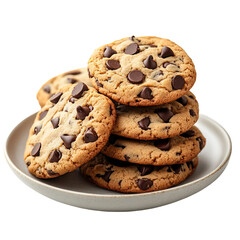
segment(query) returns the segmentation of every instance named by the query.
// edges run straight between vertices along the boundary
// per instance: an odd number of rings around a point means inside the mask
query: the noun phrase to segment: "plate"
[[[225,169],[229,160],[231,153],[231,141],[227,132],[215,121],[204,115],[200,115],[197,125],[207,140],[206,146],[199,155],[199,164],[194,174],[179,185],[168,189],[148,193],[132,194],[124,194],[102,189],[89,182],[80,175],[79,170],[72,172],[54,179],[38,179],[29,173],[23,159],[25,145],[28,135],[29,130],[34,120],[36,113],[25,119],[12,130],[6,142],[5,151],[5,156],[13,172],[27,185],[38,192],[50,198],[60,202],[78,207],[89,209],[109,211],[128,211],[146,209],[160,206],[174,202],[187,197],[203,189],[217,179]]]

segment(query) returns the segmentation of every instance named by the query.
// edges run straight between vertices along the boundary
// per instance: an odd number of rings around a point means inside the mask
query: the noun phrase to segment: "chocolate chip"
[[[142,190],[146,190],[150,188],[153,184],[152,180],[151,180],[147,178],[141,178],[143,179],[138,179],[136,182],[138,187]]]
[[[176,101],[180,103],[184,106],[186,106],[188,102],[188,100],[186,96],[181,96],[183,97],[178,98]]]
[[[50,163],[57,162],[61,159],[62,155],[61,151],[56,149],[52,151],[51,152],[49,156],[48,160]]]
[[[52,96],[51,96],[49,100],[53,103],[56,104],[59,100],[63,93],[62,92],[58,92],[60,93],[55,94]]]
[[[164,58],[172,56],[174,56],[174,54],[172,50],[168,47],[164,46],[166,47],[163,47],[161,53],[160,52],[159,57]]]
[[[81,71],[77,70],[76,71],[66,72],[68,73],[64,74],[64,76],[71,75],[77,75],[81,74]]]
[[[36,134],[37,135],[40,131],[42,127],[42,125],[38,126],[35,126],[34,129],[34,134]]]
[[[73,84],[77,82],[77,80],[73,78],[67,78],[67,82],[71,84]]]
[[[85,143],[94,142],[98,139],[97,133],[95,131],[92,127],[90,128],[88,128],[84,133],[84,138],[83,138]]]
[[[139,52],[140,48],[139,50],[139,47],[137,43],[133,43],[129,45],[125,48],[125,51],[124,49],[125,54],[128,54],[133,55]]]
[[[204,143],[202,138],[201,137],[197,137],[196,139],[199,143],[199,147],[201,151],[202,150],[204,146]]]
[[[159,139],[154,141],[154,146],[160,149],[161,150],[166,151],[170,149],[170,139]]]
[[[181,136],[186,137],[186,138],[195,136],[195,132],[193,130],[189,130],[185,132],[186,133],[181,134]]]
[[[75,103],[76,99],[77,98],[70,97],[69,102],[74,103]]]
[[[129,37],[130,40],[133,41],[135,40],[135,36],[133,36]]]
[[[153,60],[153,56],[151,55],[147,57],[143,62],[146,68],[153,69],[155,69],[157,67],[157,63]]]
[[[52,124],[54,129],[57,128],[58,128],[60,119],[61,118],[57,117],[52,119],[51,118],[51,122]]]
[[[53,175],[57,175],[59,173],[56,173],[50,169],[48,170],[47,171],[48,175],[53,176]]]
[[[125,154],[124,157],[127,162],[128,160],[129,162],[130,158],[129,156]]]
[[[118,60],[117,60],[110,59],[106,61],[106,65],[108,69],[113,70],[115,70],[121,67],[121,66]]]
[[[111,174],[115,171],[107,170],[109,171],[106,171],[103,175],[101,174],[97,174],[96,177],[101,178],[105,181],[109,183]]]
[[[137,166],[137,167],[142,177],[143,176],[150,174],[154,169],[154,166],[150,165],[141,165]]]
[[[64,134],[60,136],[62,137],[61,138],[63,141],[64,146],[68,149],[72,148],[71,147],[72,141],[73,143],[76,139],[76,135],[72,135]]]
[[[153,97],[151,93],[152,93],[152,90],[148,87],[144,87],[138,96],[145,99],[152,99]]]
[[[31,164],[32,163],[28,161],[26,164],[28,168]]]
[[[179,75],[175,75],[177,76],[173,77],[171,82],[172,86],[172,87],[174,90],[183,89],[185,84],[185,81],[183,77]]]
[[[174,115],[172,111],[167,108],[160,108],[162,109],[157,109],[153,112],[157,113],[160,118],[165,122],[169,122],[169,121],[173,115]]]
[[[196,114],[193,109],[190,109],[189,112],[192,117],[196,116]]]
[[[102,85],[98,80],[97,78],[96,80],[95,80],[98,87],[103,87],[103,83]]]
[[[43,89],[46,93],[50,93],[51,92],[51,88],[49,84],[48,84],[44,86]]]
[[[149,128],[148,127],[150,123],[150,118],[148,117],[143,118],[142,120],[138,121],[138,124],[140,128],[144,130],[148,130]]]
[[[182,165],[180,164],[174,164],[172,165],[171,166],[171,167],[175,174],[178,174],[180,172],[181,168]]]
[[[88,106],[83,106],[85,107],[78,106],[76,109],[77,113],[76,118],[78,120],[84,120],[86,116],[88,116],[90,112],[90,110]]]
[[[110,47],[106,47],[104,50],[103,56],[109,58],[114,54],[118,53]]]
[[[79,99],[82,95],[84,91],[87,91],[88,89],[87,85],[81,82],[77,84],[74,88],[72,92],[72,97]]]
[[[40,155],[41,143],[39,142],[35,144],[31,152],[31,156],[35,157]]]
[[[138,84],[143,82],[145,77],[145,76],[141,71],[137,70],[132,70],[134,71],[129,72],[127,76],[127,77],[129,81],[130,82],[134,84]]]
[[[39,116],[39,120],[41,120],[47,115],[48,111],[49,110],[44,110],[46,111],[41,112]]]
[[[163,65],[164,69],[165,68],[172,63],[168,62],[164,62]]]

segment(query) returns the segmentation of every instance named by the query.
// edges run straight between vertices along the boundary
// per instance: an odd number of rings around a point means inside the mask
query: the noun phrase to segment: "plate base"
[[[42,194],[57,201],[78,207],[97,210],[114,211],[127,211],[151,208],[160,206],[180,200],[193,194],[203,189],[219,177],[226,167],[231,154],[231,141],[229,136],[225,130],[217,123],[213,120],[201,114],[196,126],[200,129],[207,140],[206,146],[199,155],[199,164],[194,174],[177,186],[164,190],[154,192],[137,194],[126,194],[114,192],[100,188],[89,182],[81,176],[78,170],[60,177],[46,180],[37,178],[29,173],[23,159],[25,145],[28,135],[29,130],[36,115],[34,114],[24,120],[13,129],[6,142],[5,155],[8,162],[11,168],[14,172],[25,184]]]

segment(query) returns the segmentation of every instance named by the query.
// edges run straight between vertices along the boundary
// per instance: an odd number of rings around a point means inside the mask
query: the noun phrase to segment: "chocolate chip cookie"
[[[172,138],[154,140],[152,141],[134,140],[121,137],[115,135],[111,135],[108,142],[104,148],[102,149],[102,153],[108,156],[122,161],[126,161],[139,164],[162,165],[174,164],[178,164],[186,162],[192,159],[198,155],[205,146],[206,140],[200,131],[197,127],[193,126],[191,129],[184,133],[179,136],[176,136]]]
[[[43,107],[49,98],[55,93],[62,87],[67,84],[74,84],[79,82],[83,82],[84,83],[88,86],[92,87],[91,81],[90,80],[88,76],[88,73],[86,68],[82,68],[70,71],[61,74],[47,81],[40,89],[37,94],[37,98],[41,107]]]
[[[110,99],[100,94],[93,88],[92,88],[81,82],[77,84],[69,84],[63,87],[48,100],[46,104],[36,116],[35,120],[30,130],[25,150],[24,159],[29,171],[38,178],[53,178],[74,170],[94,157],[102,148],[107,142],[116,117],[116,113],[114,105]]]
[[[193,85],[196,79],[196,73],[194,65],[191,59],[183,49],[170,40],[156,37],[137,37],[132,37],[119,40],[96,49],[90,58],[88,64],[89,76],[94,87],[100,92],[108,96],[118,102],[122,104],[134,106],[143,106],[158,105],[170,102],[179,98],[187,92]]]
[[[194,95],[190,92],[185,94],[185,95],[174,101],[169,103],[156,106],[134,107],[120,104],[115,104],[117,113],[117,119],[112,131],[112,134],[123,136],[129,138],[145,140],[152,140],[161,138],[168,138],[179,135],[184,132],[188,130],[197,122],[199,115],[199,110],[198,103]]]
[[[81,173],[86,176],[89,180],[99,186],[110,190],[127,193],[139,193],[155,191],[164,189],[169,188],[178,184],[183,181],[194,172],[196,168],[198,163],[198,159],[197,157],[183,164],[179,164],[160,166],[142,165],[132,164],[128,162],[124,162],[109,158],[101,154],[100,154],[84,165],[80,169]]]

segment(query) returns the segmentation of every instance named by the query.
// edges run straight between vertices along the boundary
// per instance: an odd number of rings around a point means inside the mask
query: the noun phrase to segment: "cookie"
[[[192,159],[198,155],[205,146],[206,140],[200,131],[197,127],[193,126],[191,129],[181,135],[166,139],[161,139],[149,141],[138,140],[128,139],[114,135],[111,136],[106,146],[102,149],[102,153],[108,156],[119,160],[126,161],[139,164],[154,165],[159,165],[178,164],[186,162]]]
[[[82,82],[91,87],[92,87],[91,81],[90,80],[88,76],[88,73],[86,68],[81,68],[75,70],[69,71],[59,75],[47,81],[40,89],[37,94],[37,98],[39,103],[41,107],[43,107],[47,101],[54,93],[58,92],[60,88],[67,84],[74,84],[80,82]]]
[[[198,163],[198,159],[197,157],[185,163],[172,165],[160,166],[142,165],[132,164],[128,162],[124,162],[109,158],[101,154],[100,154],[84,165],[80,169],[81,173],[86,176],[89,180],[99,186],[110,190],[127,193],[139,193],[155,191],[169,188],[178,184],[183,181],[189,176],[193,173],[196,168]]]
[[[106,95],[116,101],[122,104],[134,106],[143,106],[158,105],[170,102],[179,98],[187,92],[193,85],[196,79],[196,74],[195,67],[191,59],[183,49],[170,40],[156,37],[134,37],[125,38],[103,46],[95,50],[88,62],[89,77],[90,77],[93,85],[98,91]]]
[[[81,82],[77,84],[69,84],[63,87],[59,92],[55,94],[48,100],[46,104],[37,115],[30,130],[24,154],[24,159],[29,171],[38,178],[53,178],[74,170],[94,157],[102,148],[107,142],[116,117],[116,113],[114,105],[110,99],[99,93],[93,88],[89,87],[85,84]]]
[[[116,122],[112,131],[112,135],[113,134],[129,138],[145,140],[150,140],[174,137],[183,133],[190,129],[197,121],[199,116],[199,110],[198,103],[194,95],[190,91],[183,96],[176,100],[175,101],[157,106],[133,107],[125,105],[116,104],[117,118]]]

